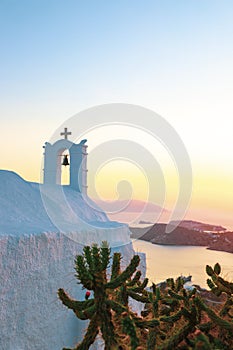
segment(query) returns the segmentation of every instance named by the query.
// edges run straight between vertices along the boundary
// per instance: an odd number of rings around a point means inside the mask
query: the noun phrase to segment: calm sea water
[[[208,250],[204,247],[178,246],[167,246],[157,245],[140,240],[134,240],[133,245],[136,252],[142,252],[146,253],[147,273],[149,280],[157,283],[165,280],[170,277],[179,277],[181,274],[185,276],[192,275],[192,283],[197,284],[205,288],[208,288],[206,284],[207,275],[205,272],[205,268],[206,264],[213,266],[218,261],[222,267],[222,276],[226,277],[229,280],[233,281],[233,254],[230,253]]]

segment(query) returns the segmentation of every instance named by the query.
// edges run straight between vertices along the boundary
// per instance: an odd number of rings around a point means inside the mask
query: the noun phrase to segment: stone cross
[[[68,139],[68,135],[69,135],[73,134],[70,132],[69,133],[67,128],[64,128],[64,132],[60,133],[61,137],[62,136],[64,135],[64,139]]]

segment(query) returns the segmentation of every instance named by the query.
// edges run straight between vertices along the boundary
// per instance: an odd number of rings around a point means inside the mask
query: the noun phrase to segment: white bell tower
[[[60,135],[65,137],[57,141],[53,144],[46,142],[44,148],[44,184],[49,185],[61,185],[61,177],[62,155],[65,150],[69,150],[70,157],[68,166],[69,164],[70,170],[70,182],[69,186],[73,189],[84,194],[87,194],[87,145],[84,144],[88,141],[83,139],[78,145],[68,140],[68,135],[72,135],[70,131],[69,133],[66,127]]]

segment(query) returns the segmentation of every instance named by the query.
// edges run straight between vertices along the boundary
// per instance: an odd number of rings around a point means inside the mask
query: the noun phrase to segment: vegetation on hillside
[[[209,294],[215,295],[215,300],[203,297],[196,288],[189,291],[184,288],[184,280],[180,277],[175,280],[171,278],[167,279],[165,287],[159,287],[153,284],[151,288],[147,287],[148,279],[141,280],[141,272],[136,270],[141,259],[136,254],[125,269],[121,269],[121,253],[115,253],[111,256],[111,252],[107,244],[103,243],[101,247],[94,245],[90,247],[84,247],[83,254],[76,257],[75,263],[76,277],[87,291],[85,301],[75,301],[62,289],[58,289],[58,295],[63,304],[74,312],[80,320],[90,320],[83,340],[73,349],[64,348],[63,350],[88,350],[100,332],[105,344],[105,350],[141,350],[146,349],[150,350],[197,349],[207,350],[212,349],[233,349],[233,285],[220,276],[221,268],[218,262],[213,268],[207,265],[206,271],[209,276],[207,283],[211,290]],[[129,297],[144,303],[145,307],[140,316],[134,313],[129,306]],[[112,258],[111,270],[108,269]]]

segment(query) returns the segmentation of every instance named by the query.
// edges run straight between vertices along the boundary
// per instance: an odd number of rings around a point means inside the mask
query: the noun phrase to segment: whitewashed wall
[[[58,350],[64,347],[73,347],[81,339],[86,326],[85,322],[78,320],[72,312],[63,306],[57,296],[57,291],[61,286],[75,298],[84,299],[85,291],[81,290],[81,286],[77,285],[77,281],[74,276],[74,256],[82,251],[82,246],[61,234],[46,234],[11,236],[0,236],[0,325],[0,350]],[[123,262],[129,261],[134,252],[130,243],[119,248],[124,256]],[[145,258],[143,263],[145,267]]]

